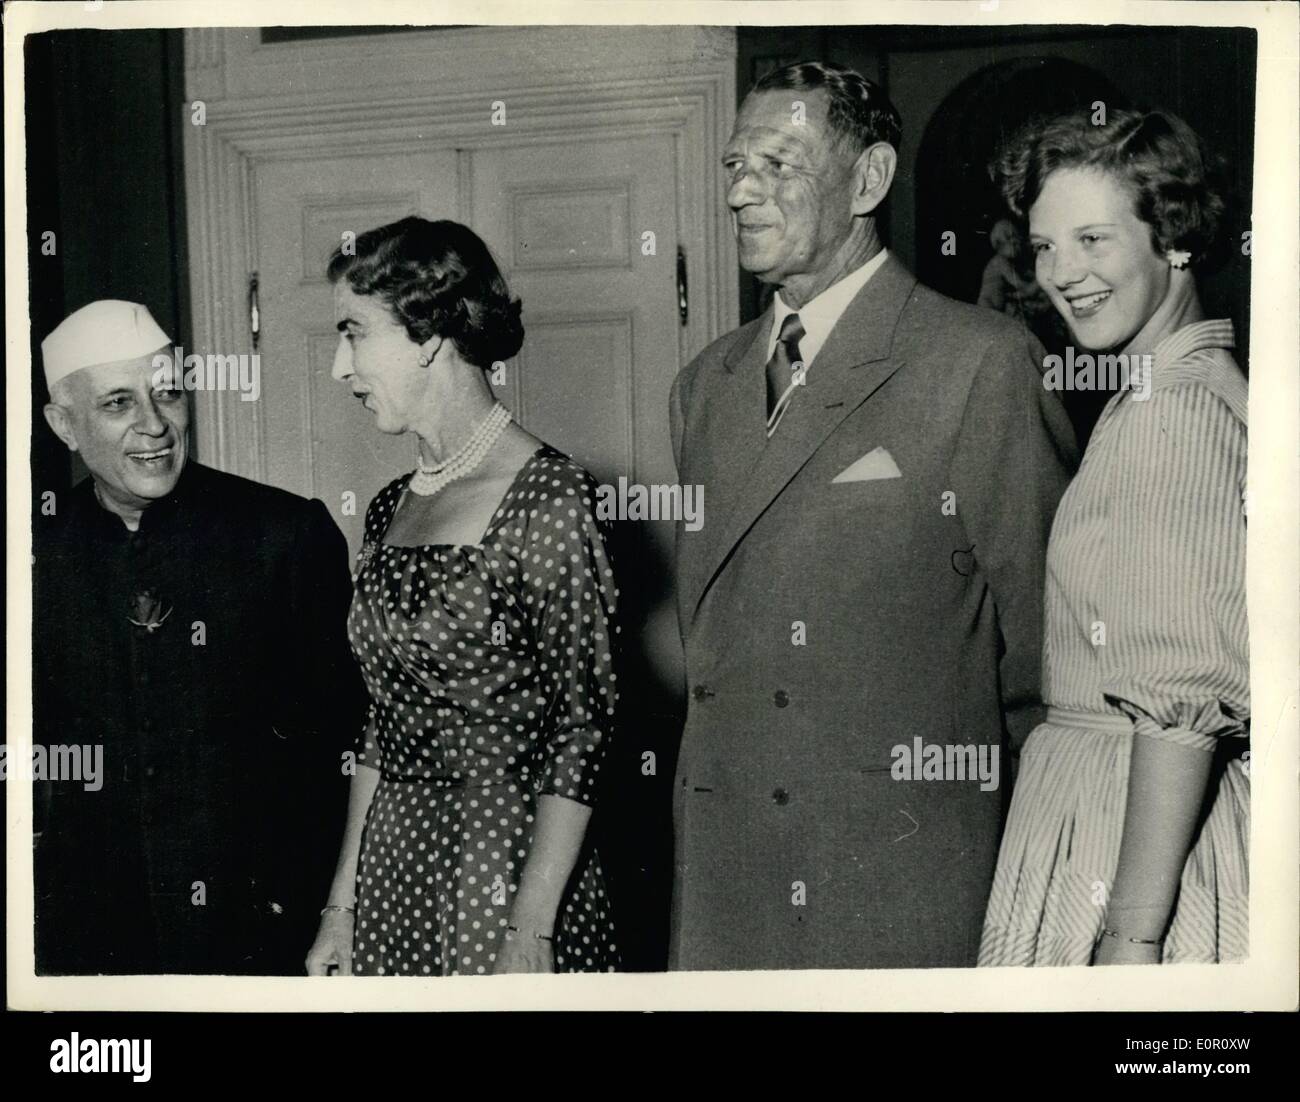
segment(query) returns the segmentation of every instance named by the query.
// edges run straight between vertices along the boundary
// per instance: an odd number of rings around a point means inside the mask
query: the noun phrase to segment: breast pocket
[[[841,507],[851,507],[858,504],[866,505],[879,500],[905,496],[909,481],[900,476],[883,477],[827,484],[821,496],[827,501]]]
[[[819,547],[818,560],[843,563],[846,567],[857,561],[857,552],[867,547],[905,550],[915,534],[917,512],[922,503],[918,499],[916,486],[904,477],[837,483],[828,483],[817,488],[801,512],[800,526],[808,528],[806,539]]]

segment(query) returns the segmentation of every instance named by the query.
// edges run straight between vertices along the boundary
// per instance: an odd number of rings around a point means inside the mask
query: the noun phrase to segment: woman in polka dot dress
[[[341,339],[334,368],[386,433],[417,433],[421,468],[390,483],[369,506],[348,631],[372,696],[335,881],[306,967],[311,974],[431,975],[613,970],[618,954],[601,867],[585,835],[616,701],[614,658],[616,588],[595,512],[595,483],[581,467],[514,425],[493,397],[483,372],[516,354],[524,338],[519,311],[483,241],[462,225],[408,218],[357,237],[354,254],[335,254],[329,269]]]

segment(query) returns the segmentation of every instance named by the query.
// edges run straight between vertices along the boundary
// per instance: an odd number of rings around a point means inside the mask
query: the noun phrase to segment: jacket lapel
[[[751,325],[752,331],[739,337],[723,359],[724,370],[713,372],[705,399],[700,405],[702,416],[693,433],[690,480],[707,486],[706,522],[697,534],[678,533],[680,599],[684,609],[692,610],[712,571],[715,537],[762,454],[765,443],[766,399],[766,338],[771,328],[772,314],[771,308]]]
[[[768,337],[772,320],[771,307],[757,320],[751,340],[738,340],[724,360],[725,371],[717,376],[718,386],[712,402],[707,436],[716,488],[723,501],[734,501],[764,449],[767,401],[765,369]]]
[[[731,378],[748,379],[753,385],[735,388],[745,394],[758,394],[757,415],[738,408],[726,410],[717,430],[709,433],[709,448],[724,447],[735,459],[714,495],[714,501],[734,502],[701,548],[701,561],[693,578],[695,595],[688,605],[693,617],[711,582],[723,568],[734,547],[836,428],[904,364],[891,356],[895,330],[917,280],[891,255],[848,306],[807,372],[804,388],[796,392],[772,439],[765,438],[765,337],[770,327],[770,312],[750,346],[739,354]]]

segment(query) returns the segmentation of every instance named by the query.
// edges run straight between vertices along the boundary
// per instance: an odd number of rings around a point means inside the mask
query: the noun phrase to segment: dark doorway
[[[989,174],[989,164],[1004,142],[1032,118],[1091,107],[1100,100],[1108,111],[1128,106],[1120,92],[1100,72],[1075,62],[1048,56],[1004,61],[981,70],[958,85],[942,103],[927,126],[918,149],[915,177],[917,240],[927,245],[917,249],[917,275],[928,285],[952,297],[974,302],[985,263],[991,254],[987,235],[993,223],[1006,215],[1006,207]],[[956,233],[956,254],[944,256],[937,247],[945,230]]]
[[[988,168],[1003,143],[1033,118],[1084,108],[1094,111],[1100,102],[1106,111],[1128,106],[1123,96],[1104,76],[1088,66],[1059,58],[1033,57],[996,63],[968,77],[943,101],[926,128],[918,151],[916,179],[917,275],[924,283],[954,298],[974,302],[978,295],[983,269],[994,252],[988,237],[993,224],[1009,213]],[[1080,391],[1061,394],[1082,448],[1112,392]],[[1056,311],[1048,309],[1032,322],[1033,331],[1049,353],[1062,354],[1068,338]],[[944,253],[939,245],[947,231],[954,233],[955,252]]]

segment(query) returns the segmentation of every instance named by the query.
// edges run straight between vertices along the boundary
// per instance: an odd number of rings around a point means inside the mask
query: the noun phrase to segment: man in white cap
[[[97,748],[104,774],[93,785],[55,778],[40,786],[36,863],[36,969],[43,974],[144,973],[284,974],[300,972],[328,886],[346,792],[341,757],[364,713],[364,695],[345,638],[350,591],[344,539],[322,503],[210,469],[188,459],[189,403],[179,379],[169,371],[171,341],[142,305],[106,299],[81,308],[62,322],[41,345],[51,400],[44,411],[51,429],[88,466],[91,477],[62,495],[36,518],[34,607],[35,744]]]
[[[172,492],[186,464],[189,405],[181,387],[154,388],[155,360],[170,362],[170,340],[143,305],[104,299],[90,304],[68,316],[41,344],[51,401],[44,409],[49,426],[72,451],[78,452],[92,473],[92,487],[102,507],[119,515],[128,528],[136,531],[144,508]]]

